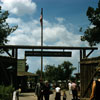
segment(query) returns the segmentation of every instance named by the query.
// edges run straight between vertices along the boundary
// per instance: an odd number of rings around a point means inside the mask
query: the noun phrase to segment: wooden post
[[[83,53],[83,58],[86,58],[86,50],[84,48]]]
[[[14,72],[15,70],[14,77],[15,75],[14,80],[14,84],[16,89],[18,89],[18,85],[17,78],[17,62],[18,54],[18,50],[16,49],[14,49],[14,54],[16,61],[15,68]]]
[[[14,49],[12,49],[12,57],[14,57]]]
[[[80,62],[82,59],[82,50],[80,50]]]

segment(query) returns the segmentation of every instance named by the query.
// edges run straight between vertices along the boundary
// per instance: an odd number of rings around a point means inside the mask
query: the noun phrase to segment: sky
[[[83,32],[90,24],[89,20],[88,22],[88,17],[86,16],[86,12],[89,6],[96,8],[98,3],[98,0],[0,0],[0,5],[2,6],[2,10],[6,11],[7,9],[9,12],[9,16],[6,21],[8,22],[10,26],[17,25],[18,25],[18,27],[16,31],[12,33],[8,37],[9,42],[7,43],[10,45],[31,45],[40,46],[41,44],[41,29],[40,20],[41,8],[43,8],[43,45],[46,46],[71,46],[76,47],[74,46],[81,47],[85,47],[89,46],[87,42],[82,42],[79,37],[83,35],[82,31],[80,34],[79,30],[81,26],[83,28]],[[43,60],[43,69],[45,69],[45,65],[47,65],[48,64],[57,66],[65,61],[70,61],[73,65],[73,66],[77,67],[76,73],[78,70],[79,65],[78,63],[80,58],[79,57],[79,51],[72,51],[72,57],[44,57]],[[39,57],[27,57],[27,63],[29,66],[29,70],[27,71],[34,73],[39,69],[41,69],[41,58]],[[94,57],[99,55],[100,49],[100,44],[97,45],[98,49],[99,50],[94,51],[90,57]],[[18,58],[20,59],[24,59],[24,50],[19,50]]]

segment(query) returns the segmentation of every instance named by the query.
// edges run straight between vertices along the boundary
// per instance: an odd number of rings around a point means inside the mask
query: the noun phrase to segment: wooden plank
[[[92,49],[87,55],[86,57],[87,57],[95,50]]]
[[[91,89],[92,81],[93,77],[91,76],[95,76],[92,74],[95,72],[95,68],[97,67],[100,62],[100,57],[96,57],[92,58],[82,59],[80,63],[80,69],[81,83],[81,98],[82,96],[86,97],[90,97]]]
[[[80,50],[80,61],[81,61],[83,57],[82,56],[82,50]]]
[[[80,98],[80,100],[89,100],[89,98]]]
[[[80,64],[88,64],[95,63],[99,63],[100,61],[100,60],[96,60],[92,61],[81,61]]]
[[[83,49],[83,58],[86,58],[86,49]]]
[[[4,56],[0,56],[0,61],[8,63],[16,62],[16,59],[12,57]]]
[[[39,46],[27,45],[0,45],[0,48],[6,48],[13,49],[11,48],[24,49],[63,49],[76,50],[80,50],[84,49],[89,50],[97,50],[99,48],[95,47],[74,47],[60,46],[41,46],[43,47]]]

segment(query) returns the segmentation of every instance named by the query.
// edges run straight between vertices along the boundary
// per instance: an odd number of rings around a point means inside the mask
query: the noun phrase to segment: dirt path
[[[19,97],[19,100],[37,100],[37,95],[36,97],[35,93],[21,93]],[[71,100],[72,99],[72,95],[69,95],[68,91],[66,91],[67,96],[67,100]],[[55,91],[54,93],[50,95],[50,100],[55,100]],[[63,100],[62,97],[61,95],[61,100]],[[62,94],[62,93],[61,92],[61,94]]]

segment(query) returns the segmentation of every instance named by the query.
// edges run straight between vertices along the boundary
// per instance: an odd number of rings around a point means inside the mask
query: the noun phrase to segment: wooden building
[[[92,84],[94,76],[95,76],[96,70],[96,66],[97,68],[99,63],[100,65],[100,57],[96,57],[92,58],[82,59],[80,63],[80,72],[81,86],[81,97],[84,98],[89,98],[90,97],[91,89]]]
[[[5,86],[10,85],[11,85],[11,84],[15,86],[16,84],[16,78],[15,80],[16,75],[15,70],[16,64],[17,62],[15,58],[11,57],[4,56],[0,56],[0,85],[7,85]]]
[[[34,74],[30,72],[23,72],[19,71],[21,72],[17,72],[17,77],[19,88],[21,88],[22,92],[30,91],[34,91],[36,83],[37,83],[38,75]]]

